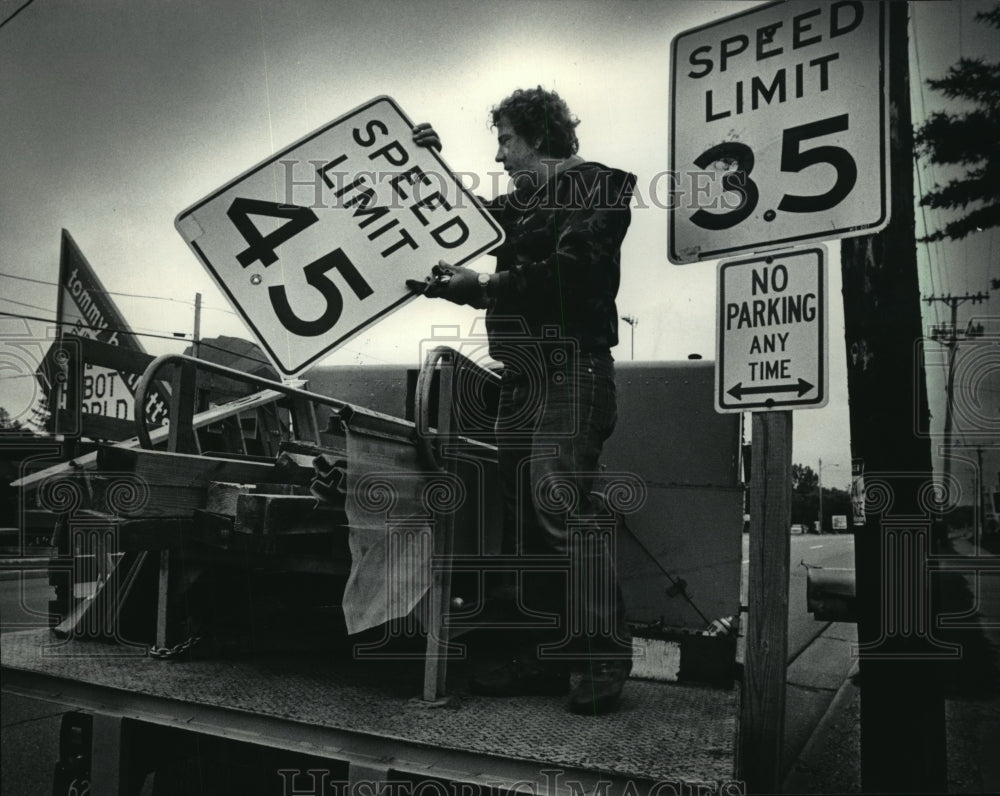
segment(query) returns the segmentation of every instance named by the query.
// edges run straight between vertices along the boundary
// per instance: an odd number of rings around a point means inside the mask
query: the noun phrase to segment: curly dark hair
[[[570,111],[565,101],[554,91],[550,92],[539,86],[534,89],[518,89],[491,110],[491,126],[496,128],[501,118],[506,118],[515,131],[530,143],[536,140],[542,141],[538,151],[549,157],[565,158],[577,153],[579,145],[575,130],[580,121]]]

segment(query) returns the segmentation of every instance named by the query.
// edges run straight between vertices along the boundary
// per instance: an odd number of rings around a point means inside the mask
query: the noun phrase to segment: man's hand
[[[442,148],[442,143],[437,133],[429,123],[419,123],[413,127],[413,142],[419,146],[428,147],[440,152]]]
[[[478,280],[479,273],[463,266],[453,266],[442,260],[432,268],[431,274],[422,282],[415,280],[406,280],[407,287],[430,298],[439,297],[460,305],[468,304],[475,305],[479,303],[480,291]]]

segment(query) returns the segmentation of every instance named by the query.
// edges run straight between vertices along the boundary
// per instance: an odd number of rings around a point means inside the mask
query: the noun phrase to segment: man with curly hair
[[[569,708],[578,713],[604,713],[616,708],[631,666],[631,648],[611,552],[614,520],[593,493],[603,444],[613,431],[617,416],[612,349],[618,342],[618,314],[615,301],[620,281],[620,248],[629,225],[634,175],[580,157],[575,129],[579,123],[559,95],[540,88],[515,91],[491,110],[498,143],[496,159],[512,178],[512,191],[484,204],[506,232],[505,242],[493,252],[497,267],[492,275],[440,262],[425,281],[406,283],[426,296],[485,309],[491,356],[503,365],[496,435],[500,480],[504,501],[504,553],[532,559],[519,575],[516,596],[520,617],[549,625],[523,632],[504,660],[475,674],[469,686],[476,693],[498,696],[570,693]],[[440,149],[440,139],[429,124],[414,127],[415,143]],[[570,668],[582,668],[582,677],[571,690]],[[567,563],[545,571],[545,557]]]

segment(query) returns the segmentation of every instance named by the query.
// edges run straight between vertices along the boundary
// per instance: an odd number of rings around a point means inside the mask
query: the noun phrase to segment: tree
[[[803,524],[811,527],[813,522],[817,518],[818,508],[818,474],[806,465],[793,463],[791,467],[792,487],[791,512],[791,520],[793,524]]]
[[[803,495],[815,494],[818,486],[818,475],[808,465],[792,464],[791,471],[793,492]]]
[[[943,186],[936,185],[922,197],[921,204],[932,208],[964,211],[963,215],[920,240],[962,239],[969,233],[1000,225],[1000,95],[1000,63],[962,57],[942,79],[928,79],[927,84],[950,99],[964,100],[971,105],[971,109],[954,113],[934,112],[914,131],[914,141],[919,153],[927,157],[931,163],[964,168],[966,173]],[[977,13],[975,19],[1000,29],[1000,3],[990,11]],[[976,207],[965,212],[970,204]]]
[[[9,412],[5,407],[0,407],[0,431],[17,431],[21,429],[22,425],[19,420],[11,417]]]

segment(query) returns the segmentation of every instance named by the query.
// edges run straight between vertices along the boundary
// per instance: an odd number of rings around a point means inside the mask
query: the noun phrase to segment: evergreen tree
[[[928,79],[927,84],[950,99],[964,100],[969,109],[952,113],[936,112],[914,131],[917,150],[932,163],[963,168],[965,174],[951,180],[944,186],[936,185],[924,195],[920,204],[934,208],[963,211],[963,215],[920,240],[960,239],[973,232],[1000,225],[1000,63],[987,62],[982,59],[961,58],[942,79]],[[1000,3],[990,11],[976,13],[976,20],[1000,29]]]

